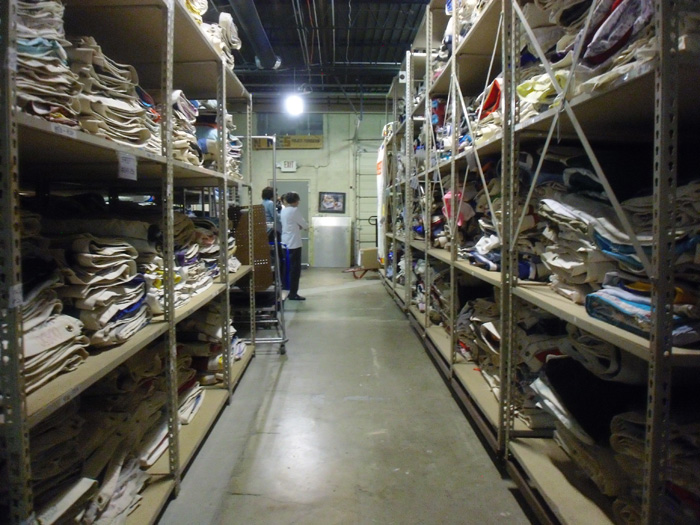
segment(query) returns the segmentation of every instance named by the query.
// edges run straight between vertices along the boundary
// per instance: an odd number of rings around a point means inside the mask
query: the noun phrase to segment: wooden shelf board
[[[224,177],[223,173],[205,168],[200,166],[195,166],[182,161],[173,160],[173,177],[176,179],[200,179],[204,181],[210,181],[205,186],[217,185],[223,181]]]
[[[477,364],[471,362],[455,363],[454,368],[455,375],[461,384],[491,425],[497,428],[498,426],[499,403],[480,371]],[[525,431],[529,429],[523,422],[516,418],[514,422],[514,430]]]
[[[42,164],[50,164],[53,171],[59,172],[61,182],[77,181],[91,185],[107,186],[117,184],[121,186],[136,185],[140,186],[145,182],[160,185],[165,174],[166,158],[149,152],[142,147],[122,145],[107,139],[90,134],[78,129],[52,123],[44,119],[20,112],[18,117],[20,136],[20,159],[27,167],[26,171],[30,179],[33,171],[43,174]],[[173,177],[177,185],[217,186],[223,181],[223,173],[173,160]],[[118,179],[119,154],[133,155],[137,161],[137,181]],[[229,178],[229,183],[237,183],[236,179]]]
[[[601,337],[605,340],[646,361],[650,359],[650,345],[649,340],[592,317],[587,313],[584,306],[576,304],[555,292],[547,286],[540,283],[536,284],[521,281],[514,291],[515,295],[583,329]],[[674,365],[695,366],[700,366],[700,351],[674,347],[672,360]]]
[[[424,116],[425,104],[425,95],[422,95],[420,98],[418,103],[414,106],[413,107],[411,113],[411,117],[415,119],[417,117],[422,117]]]
[[[237,272],[233,273],[229,273],[229,286],[231,286],[244,277],[252,272],[253,267],[249,265],[242,265]]]
[[[457,47],[455,57],[459,65],[459,82],[463,92],[471,96],[480,94],[484,90],[486,77],[491,61],[491,56],[495,53],[497,65],[501,54],[501,38],[497,38],[500,15],[502,5],[499,0],[493,0],[485,7],[480,17]],[[496,66],[492,72],[492,78],[487,79],[490,83],[500,71],[500,67]]]
[[[406,122],[405,120],[401,122],[400,122],[394,132],[394,136],[402,136],[405,134],[406,126]]]
[[[217,385],[205,389],[206,393],[201,407],[190,424],[181,426],[179,434],[180,456],[180,469],[185,470],[193,459],[227,402],[229,395],[226,389]],[[242,359],[234,362],[231,366],[232,385],[237,384],[245,371],[252,358],[254,353],[252,348],[248,348]],[[167,450],[148,471],[153,475],[166,475],[169,471],[169,455]]]
[[[412,240],[410,244],[411,247],[424,253],[426,249],[425,240]]]
[[[146,326],[121,345],[105,350],[98,354],[90,355],[87,360],[74,371],[60,375],[38,390],[27,396],[27,418],[29,427],[33,426],[84,391],[115,368],[134,355],[145,346],[167,331],[167,324],[163,322],[156,322]]]
[[[201,407],[190,424],[181,426],[179,433],[180,459],[180,468],[183,470],[187,468],[226,403],[228,396],[227,390],[223,388],[207,388]],[[148,471],[151,475],[167,475],[169,471],[169,454],[167,450]]]
[[[616,142],[644,141],[651,142],[653,138],[654,96],[654,61],[650,61],[630,72],[604,91],[578,95],[571,100],[571,106],[585,133],[591,138]],[[696,67],[682,67],[680,72],[682,79],[679,83],[681,91],[679,98],[679,113],[685,121],[697,122],[697,118],[700,114],[700,107],[692,101],[696,99],[692,87],[697,85],[699,72]],[[549,109],[541,114],[519,123],[516,127],[516,131],[536,131],[543,134],[547,132],[557,109]],[[559,119],[557,133],[574,136],[575,131],[567,115],[563,113]],[[686,61],[690,59],[685,55],[681,58]]]
[[[496,287],[501,287],[501,272],[492,272],[475,266],[464,260],[457,260],[455,263],[455,268],[475,277]]]
[[[121,345],[101,351],[99,354],[90,355],[86,361],[73,372],[60,375],[46,385],[27,397],[27,415],[29,426],[33,426],[84,391],[115,368],[134,355],[148,344],[167,331],[167,324],[161,321],[156,321],[146,326]],[[180,307],[176,309],[176,322],[183,320],[227,288],[224,284],[214,284],[207,290],[196,296]]]
[[[426,333],[435,346],[443,356],[447,363],[451,363],[452,359],[451,344],[451,338],[445,331],[443,327],[434,325],[426,328]]]
[[[510,444],[510,449],[514,457],[547,503],[554,514],[565,524],[612,524],[611,519],[601,507],[611,504],[592,484],[570,459],[552,439],[530,438],[513,440]]]
[[[386,237],[390,239],[394,239],[394,234],[390,232],[386,232],[385,235]]]
[[[590,317],[586,311],[584,306],[576,304],[555,292],[547,286],[542,284],[530,284],[521,281],[518,286],[514,288],[514,295],[551,313],[579,327],[601,337],[607,341],[647,361],[649,360],[649,342],[643,338],[604,322]]]
[[[248,344],[245,353],[241,359],[234,362],[231,366],[231,382],[233,388],[237,385],[251,361],[255,353],[255,348],[253,344]]]
[[[188,302],[176,309],[175,322],[178,323],[186,318],[203,306],[208,303],[226,289],[228,288],[225,284],[215,283],[204,291],[190,299]]]
[[[451,252],[441,248],[432,248],[428,250],[428,255],[448,264],[451,264]]]
[[[95,35],[96,41],[106,56],[120,64],[133,65],[139,74],[139,83],[147,90],[160,90],[160,63],[165,46],[165,15],[167,2],[163,0],[72,0],[67,3],[64,18],[66,34],[81,35]],[[109,14],[105,16],[105,7]]]
[[[141,494],[143,498],[137,508],[128,516],[126,521],[127,525],[151,525],[155,524],[162,510],[167,503],[175,485],[173,479],[168,475],[166,476],[158,476],[151,480]]]
[[[70,172],[74,178],[80,179],[89,178],[94,179],[96,174],[104,175],[113,181],[117,181],[118,167],[118,154],[123,153],[133,155],[137,160],[140,168],[150,163],[158,172],[157,178],[161,177],[166,161],[165,157],[147,152],[144,148],[122,145],[107,139],[89,134],[79,129],[50,122],[42,118],[18,112],[17,119],[19,126],[20,161],[31,165],[50,164],[55,172],[57,165],[71,164]]]
[[[184,91],[188,98],[216,98],[217,93],[218,77],[222,59],[200,28],[188,13],[183,2],[175,0],[175,35],[173,65],[173,87]],[[240,98],[245,97],[249,94],[234,74],[226,69],[226,97],[231,98]]]
[[[421,327],[425,328],[425,314],[420,312],[416,306],[412,304],[412,305],[409,306],[408,311],[419,324]]]

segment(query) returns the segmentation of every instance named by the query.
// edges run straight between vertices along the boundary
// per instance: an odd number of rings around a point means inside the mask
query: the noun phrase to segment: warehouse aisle
[[[502,479],[404,317],[376,277],[356,280],[336,269],[310,269],[302,273],[300,293],[308,298],[306,302],[287,302],[288,354],[280,357],[274,348],[261,346],[233,397],[184,478],[178,499],[171,501],[161,519],[162,524],[384,524],[522,524],[530,523],[513,497],[513,483]]]

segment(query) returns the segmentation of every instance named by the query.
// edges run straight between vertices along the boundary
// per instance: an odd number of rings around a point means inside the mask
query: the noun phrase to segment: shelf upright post
[[[391,149],[391,157],[392,161],[390,165],[384,167],[388,176],[388,186],[391,190],[390,194],[391,204],[390,209],[393,231],[393,236],[388,250],[386,255],[387,263],[387,268],[391,266],[391,286],[392,294],[396,294],[396,257],[398,242],[396,238],[396,230],[397,218],[399,215],[398,207],[399,203],[398,194],[399,189],[397,173],[397,134],[395,129],[389,145]],[[398,89],[398,84],[392,94],[394,106],[392,111],[393,121],[398,129]],[[389,261],[388,253],[392,254],[391,260]],[[386,154],[387,162],[390,156]]]
[[[425,141],[424,145],[425,151],[425,163],[424,167],[425,179],[424,203],[423,210],[424,248],[425,271],[423,276],[425,295],[424,327],[429,328],[429,313],[431,301],[431,291],[432,277],[430,269],[428,253],[429,247],[429,240],[428,229],[430,222],[430,216],[429,209],[432,205],[433,193],[433,172],[431,165],[433,154],[434,143],[432,129],[430,95],[433,83],[432,74],[426,73],[428,81],[426,86],[425,117],[424,121]],[[426,68],[429,72],[432,55],[432,41],[434,20],[433,11],[429,5],[426,11],[426,28],[427,32],[426,47]],[[421,198],[419,191],[419,199]]]
[[[229,402],[232,391],[231,372],[230,368],[233,361],[231,352],[230,307],[228,288],[229,277],[228,264],[228,181],[227,144],[228,140],[227,125],[227,93],[226,78],[227,66],[226,61],[221,57],[218,66],[217,99],[217,112],[218,144],[220,164],[219,168],[222,178],[219,183],[218,200],[217,198],[219,225],[219,255],[220,277],[223,284],[227,286],[227,291],[220,300],[221,316],[223,324],[222,331],[222,341],[224,348],[223,383],[229,394]]]
[[[414,128],[412,99],[413,100],[414,67],[412,50],[407,50],[406,55],[406,82],[404,111],[405,115],[404,140],[405,155],[404,164],[405,174],[403,186],[403,191],[404,231],[404,267],[405,271],[404,304],[407,309],[410,305],[411,297],[410,287],[406,279],[412,267],[412,256],[411,241],[413,236],[412,219],[412,197],[413,193],[410,182],[415,164],[415,154],[413,146]],[[398,269],[398,260],[396,248],[394,254],[394,280]],[[394,241],[398,248],[398,240]],[[397,200],[399,194],[397,190]],[[409,195],[411,200],[409,205]]]
[[[502,45],[502,57],[504,76],[502,90],[503,110],[503,132],[501,173],[502,203],[502,213],[500,237],[502,255],[500,301],[501,316],[500,325],[501,343],[500,378],[502,386],[500,398],[497,443],[497,454],[505,456],[512,427],[512,396],[514,333],[514,308],[513,289],[517,283],[517,265],[514,241],[515,235],[515,207],[514,203],[517,193],[518,167],[517,158],[517,139],[515,129],[518,112],[517,96],[514,88],[517,84],[518,56],[518,24],[513,11],[512,0],[503,0],[502,6],[503,18]]]
[[[652,269],[652,321],[650,333],[650,347],[648,395],[647,402],[643,497],[642,503],[643,523],[655,524],[664,522],[664,507],[662,503],[665,490],[665,476],[668,466],[668,448],[671,398],[672,308],[675,293],[673,271],[669,271],[673,262],[678,153],[678,56],[679,10],[674,0],[655,0],[655,33],[659,42],[659,59],[655,68],[654,181]]]
[[[2,285],[0,289],[0,417],[3,422],[7,468],[7,479],[1,480],[9,486],[10,518],[14,524],[34,522],[29,442],[25,388],[21,308],[23,299],[22,295],[20,218],[18,195],[19,184],[18,147],[18,133],[16,120],[17,28],[17,5],[15,0],[5,0],[0,7],[0,80],[0,212],[2,228],[0,242],[0,278]]]
[[[458,174],[455,158],[458,152],[459,129],[461,120],[461,106],[458,102],[460,95],[459,72],[456,54],[457,47],[453,36],[453,51],[450,59],[452,63],[450,83],[451,115],[452,120],[450,133],[451,137],[450,163],[451,181],[451,195],[450,202],[452,213],[452,219],[447,218],[447,223],[450,228],[451,241],[450,246],[450,288],[451,292],[449,304],[450,350],[450,379],[454,374],[454,365],[456,361],[456,347],[457,343],[455,330],[456,320],[455,314],[457,290],[456,275],[456,262],[458,237],[458,220],[460,204],[457,199],[459,185],[457,180]],[[459,35],[457,20],[458,20],[457,7],[455,4],[451,22],[453,26],[453,35]]]
[[[174,11],[174,0],[165,0],[166,7],[163,11],[163,22],[165,29],[165,40],[161,60],[161,83],[163,106],[162,125],[163,151],[166,161],[162,182],[162,197],[164,233],[163,245],[165,268],[164,319],[168,326],[165,338],[167,353],[166,375],[167,391],[167,401],[169,470],[174,482],[174,495],[178,494],[180,486],[179,435],[178,430],[177,360],[175,318],[175,300],[174,293],[175,277],[174,228],[173,149],[172,145],[173,127],[173,113],[171,101],[171,94],[173,90]]]
[[[248,248],[250,256],[250,263],[252,267],[252,273],[250,278],[249,295],[249,307],[251,338],[252,343],[255,347],[256,333],[255,296],[255,278],[256,266],[254,263],[254,242],[253,238],[254,226],[253,222],[252,177],[252,146],[253,148],[252,135],[253,103],[252,94],[248,93],[246,102],[246,147],[244,151],[245,161],[245,181],[248,185],[249,207],[248,234]]]

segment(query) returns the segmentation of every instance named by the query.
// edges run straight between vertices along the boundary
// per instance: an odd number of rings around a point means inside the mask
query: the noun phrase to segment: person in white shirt
[[[302,301],[306,299],[298,294],[299,283],[301,272],[301,259],[302,243],[301,230],[308,230],[308,225],[298,208],[300,197],[296,192],[289,192],[284,196],[287,206],[281,210],[280,216],[282,227],[282,243],[286,245],[289,251],[290,269],[290,291],[288,299]]]

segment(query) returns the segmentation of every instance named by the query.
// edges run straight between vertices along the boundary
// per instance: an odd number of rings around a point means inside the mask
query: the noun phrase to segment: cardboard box
[[[364,248],[360,250],[360,267],[367,269],[376,269],[380,268],[380,264],[378,260],[378,250],[375,246],[375,248]]]

